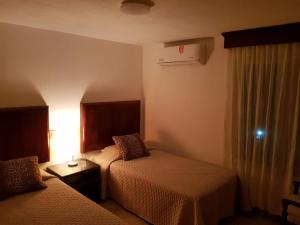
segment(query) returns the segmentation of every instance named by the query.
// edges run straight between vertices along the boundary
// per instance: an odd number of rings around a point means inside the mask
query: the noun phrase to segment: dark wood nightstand
[[[78,165],[73,167],[68,166],[67,162],[59,164],[54,165],[47,167],[46,171],[56,176],[61,180],[87,197],[96,202],[100,201],[100,191],[101,187],[100,182],[101,182],[100,167],[99,165],[85,159],[77,159]]]

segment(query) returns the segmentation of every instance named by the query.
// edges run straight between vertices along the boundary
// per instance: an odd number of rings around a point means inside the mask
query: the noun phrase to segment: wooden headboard
[[[0,160],[7,160],[15,158],[25,157],[30,156],[38,156],[39,160],[39,163],[41,163],[49,161],[48,129],[48,106],[41,106],[39,107],[33,107],[11,108],[4,108],[0,109]]]
[[[135,101],[110,102],[88,103],[81,103],[81,152],[84,153],[86,152],[104,148],[105,147],[113,144],[112,136],[117,135],[122,135],[140,132],[140,101]]]

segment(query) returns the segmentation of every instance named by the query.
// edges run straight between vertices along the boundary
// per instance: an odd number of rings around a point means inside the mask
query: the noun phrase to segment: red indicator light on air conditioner
[[[179,46],[179,53],[182,54],[184,53],[184,46]]]

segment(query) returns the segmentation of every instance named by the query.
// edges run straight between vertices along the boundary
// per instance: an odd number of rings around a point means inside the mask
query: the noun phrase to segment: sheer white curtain
[[[241,183],[241,201],[244,210],[249,210],[253,207],[257,207],[275,214],[281,213],[280,201],[289,191],[293,174],[297,137],[297,131],[299,123],[300,85],[300,43],[291,43],[289,44],[267,45],[235,48],[229,49],[229,65],[230,71],[229,90],[226,121],[226,163],[238,173]]]

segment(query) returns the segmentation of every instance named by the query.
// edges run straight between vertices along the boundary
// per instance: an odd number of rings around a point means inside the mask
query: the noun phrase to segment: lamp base
[[[76,161],[72,161],[68,162],[68,164],[69,167],[74,167],[78,165],[78,162]]]

